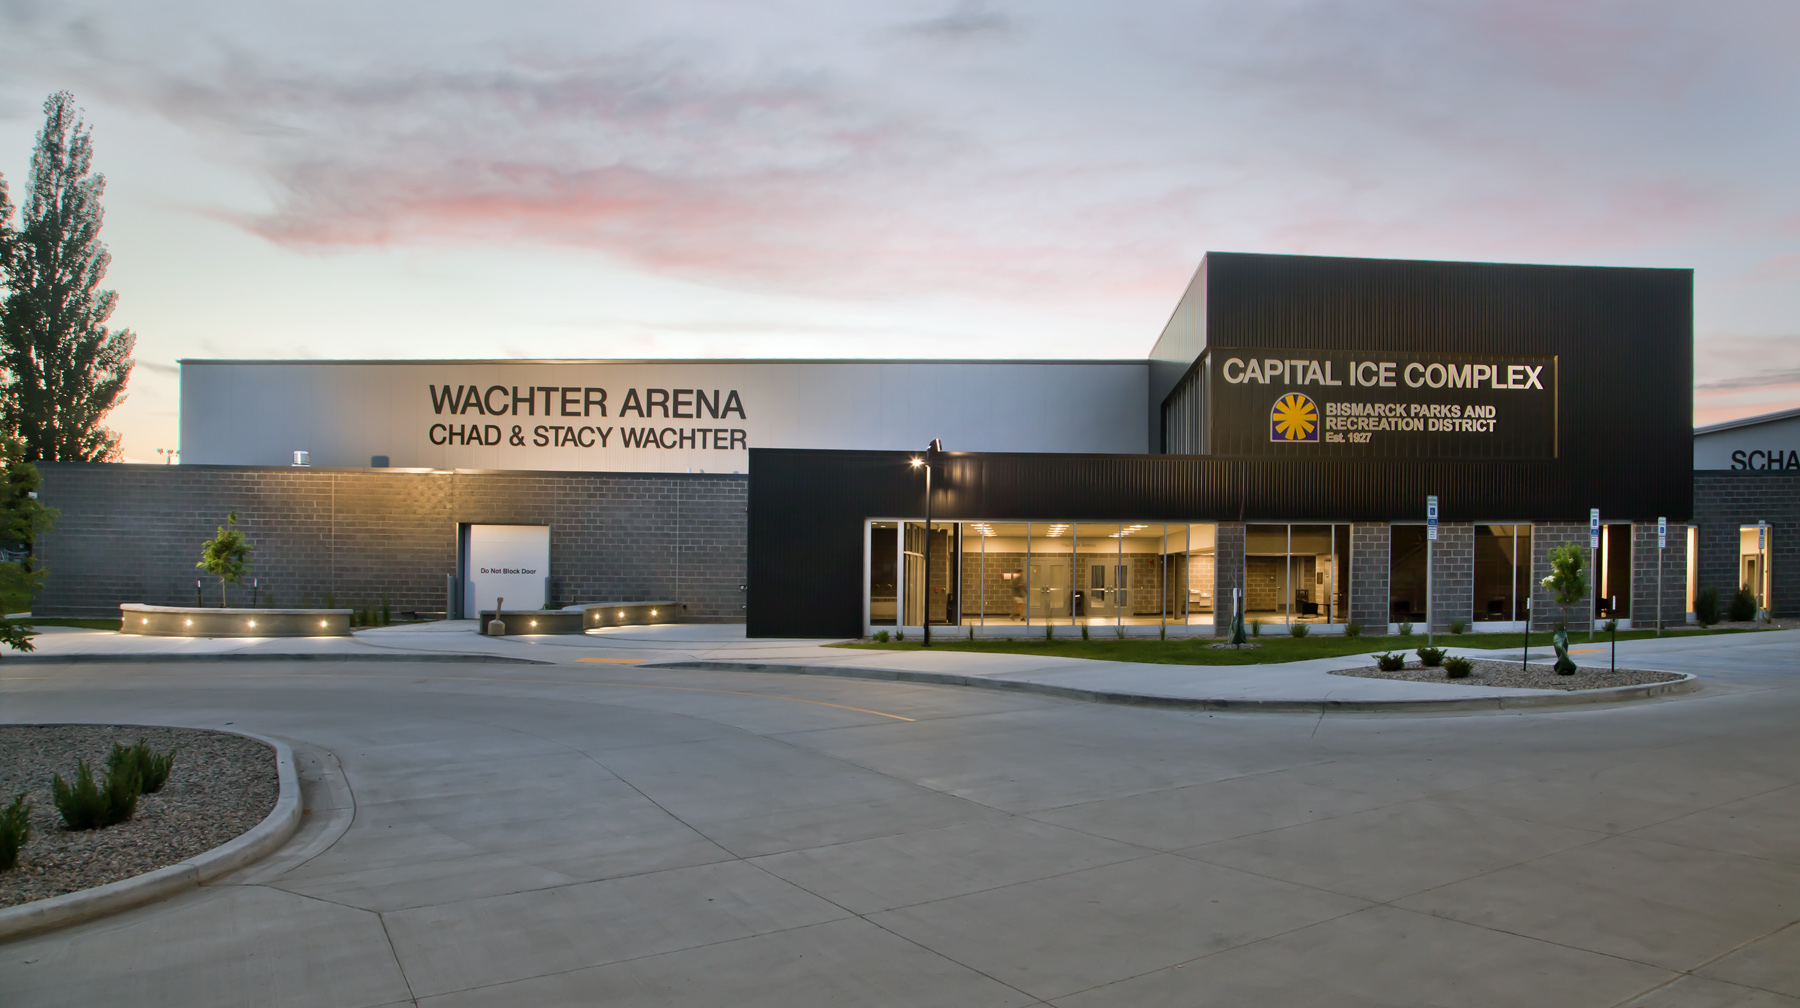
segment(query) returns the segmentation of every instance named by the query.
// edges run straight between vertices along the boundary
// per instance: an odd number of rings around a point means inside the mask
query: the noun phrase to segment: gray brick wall
[[[1760,519],[1771,523],[1770,571],[1772,576],[1769,599],[1777,616],[1800,616],[1800,471],[1757,471],[1701,470],[1694,473],[1694,521],[1700,528],[1697,577],[1698,587],[1718,589],[1722,612],[1739,586],[1739,528],[1754,525]]]
[[[1531,626],[1534,631],[1552,629],[1562,616],[1562,609],[1552,601],[1549,591],[1539,582],[1550,572],[1549,554],[1556,548],[1567,543],[1576,543],[1586,550],[1589,532],[1585,523],[1538,523],[1533,526],[1532,551],[1532,613]],[[1568,625],[1571,630],[1588,630],[1591,620],[1590,603],[1585,599],[1575,603],[1570,612]],[[1585,571],[1591,587],[1594,573],[1589,566]]]
[[[1241,522],[1219,522],[1216,527],[1216,541],[1214,575],[1215,632],[1222,633],[1227,632],[1232,616],[1232,593],[1234,589],[1241,590],[1245,588],[1246,524]]]
[[[250,575],[281,605],[316,605],[329,593],[343,606],[376,605],[384,592],[395,611],[443,609],[445,575],[455,574],[457,528],[464,523],[549,524],[553,603],[668,598],[687,604],[686,618],[709,621],[741,619],[745,570],[747,478],[740,475],[293,469],[277,467],[153,466],[44,462],[43,502],[62,511],[57,524],[37,545],[36,554],[52,574],[33,607],[41,614],[116,614],[119,602],[191,604],[200,579],[208,605],[219,603],[218,584],[194,568],[201,544],[234,508],[254,550]],[[247,601],[245,592],[233,588],[233,603]]]
[[[1654,628],[1658,617],[1657,586],[1659,552],[1662,570],[1661,617],[1665,626],[1684,624],[1686,617],[1685,592],[1687,544],[1687,526],[1674,524],[1669,525],[1666,550],[1657,549],[1657,528],[1654,522],[1633,525],[1633,553],[1630,617],[1635,628]]]
[[[1472,623],[1472,606],[1474,563],[1474,525],[1465,523],[1439,523],[1439,537],[1432,551],[1432,601],[1430,619],[1434,630],[1447,632],[1452,622],[1461,621],[1466,625]]]
[[[1350,621],[1361,626],[1365,634],[1383,635],[1388,632],[1390,607],[1390,552],[1391,538],[1388,523],[1352,523],[1351,530],[1350,588]]]

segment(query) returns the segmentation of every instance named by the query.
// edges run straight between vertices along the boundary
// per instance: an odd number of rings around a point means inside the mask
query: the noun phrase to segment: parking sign
[[[1428,540],[1434,542],[1438,540],[1438,497],[1434,495],[1428,495],[1426,508],[1427,512]]]
[[[1590,549],[1599,549],[1600,527],[1600,512],[1596,507],[1590,510]]]
[[[1667,521],[1666,517],[1658,517],[1658,548],[1662,549],[1666,548],[1667,540]]]

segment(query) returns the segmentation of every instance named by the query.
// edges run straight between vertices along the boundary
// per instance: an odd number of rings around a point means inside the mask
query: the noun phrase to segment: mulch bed
[[[1666,682],[1682,679],[1680,674],[1622,668],[1610,670],[1605,666],[1596,667],[1582,665],[1576,673],[1566,676],[1557,674],[1551,664],[1534,662],[1522,670],[1519,662],[1504,662],[1482,659],[1471,659],[1471,675],[1461,679],[1449,679],[1441,667],[1427,667],[1413,660],[1402,670],[1384,671],[1374,666],[1333,671],[1333,675],[1396,680],[1446,683],[1452,685],[1480,686],[1575,691]]]
[[[274,749],[260,742],[235,735],[195,729],[96,725],[0,725],[0,805],[24,791],[33,805],[30,837],[21,850],[17,869],[0,873],[0,907],[16,905],[113,882],[180,862],[233,839],[256,825],[274,808],[279,789]],[[52,800],[52,774],[73,783],[77,759],[89,760],[98,783],[103,777],[107,755],[113,742],[129,745],[142,737],[157,751],[178,750],[168,781],[159,792],[141,796],[134,818],[106,829],[66,831]]]

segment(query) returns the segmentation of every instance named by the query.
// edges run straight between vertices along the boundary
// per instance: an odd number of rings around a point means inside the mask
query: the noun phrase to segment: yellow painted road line
[[[433,681],[467,682],[522,683],[583,686],[602,686],[710,693],[789,701],[828,707],[878,716],[904,722],[914,722],[916,719],[873,710],[807,699],[742,691],[646,684],[590,682],[532,679],[506,679],[486,677],[438,677]],[[117,677],[89,676],[0,676],[0,682],[63,681],[97,679],[117,679]],[[139,679],[216,678],[267,678],[240,674],[195,674],[179,675],[161,674],[134,676]],[[289,677],[312,678],[368,678],[341,674],[317,673],[295,673]]]

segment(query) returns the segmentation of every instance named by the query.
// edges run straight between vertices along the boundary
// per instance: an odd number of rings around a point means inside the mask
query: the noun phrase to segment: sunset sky
[[[1800,405],[1800,5],[1788,0],[1718,4],[1507,0],[1211,3],[460,2],[0,1],[0,167],[18,200],[46,93],[73,90],[94,128],[121,324],[140,338],[129,400],[110,418],[134,461],[177,445],[175,360],[185,357],[1142,357],[1206,250],[1694,268],[1698,424]]]

